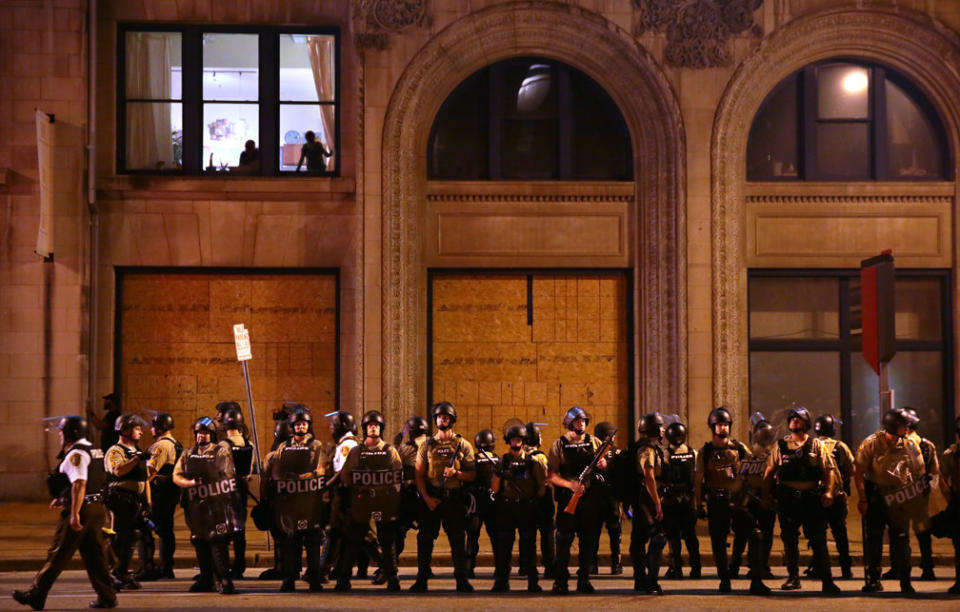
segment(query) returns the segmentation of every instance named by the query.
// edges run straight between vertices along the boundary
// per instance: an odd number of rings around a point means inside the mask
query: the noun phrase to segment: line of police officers
[[[246,498],[255,499],[254,522],[276,538],[277,566],[260,577],[282,579],[281,591],[290,592],[302,576],[311,591],[321,591],[328,575],[336,578],[335,591],[349,591],[358,556],[368,556],[380,566],[374,581],[398,592],[397,559],[409,528],[417,528],[417,575],[410,592],[428,591],[434,542],[442,527],[450,542],[457,592],[470,592],[480,533],[485,528],[495,553],[494,592],[508,591],[514,540],[519,539],[519,575],[526,577],[528,592],[540,592],[535,536],[540,532],[544,575],[553,578],[552,593],[568,593],[570,546],[579,538],[576,592],[591,593],[601,529],[606,522],[611,538],[611,572],[619,570],[619,524],[622,508],[632,520],[631,551],[635,591],[662,595],[659,577],[663,549],[669,544],[668,579],[682,578],[681,545],[686,543],[691,579],[702,575],[695,521],[706,517],[721,593],[729,592],[747,550],[751,594],[766,595],[774,522],[779,517],[787,577],[781,590],[800,590],[799,535],[801,527],[814,555],[806,574],[820,580],[822,593],[835,594],[825,530],[831,527],[844,579],[853,577],[845,524],[851,484],[857,488],[865,542],[865,592],[880,591],[883,533],[889,534],[892,569],[883,577],[900,579],[900,592],[912,594],[908,529],[912,523],[920,541],[923,579],[933,579],[931,532],[951,539],[960,560],[960,419],[955,423],[957,440],[938,462],[935,445],[917,435],[918,414],[910,408],[886,411],[882,429],[864,440],[855,456],[835,435],[835,419],[825,414],[814,422],[805,407],[792,408],[787,418],[789,434],[780,439],[762,414],[753,415],[750,446],[731,438],[732,415],[722,406],[708,415],[711,438],[698,452],[686,444],[687,426],[652,413],[641,417],[637,440],[624,450],[615,449],[615,427],[605,422],[588,434],[589,414],[578,406],[564,414],[565,433],[543,453],[538,423],[509,422],[502,433],[509,450],[498,458],[492,430],[478,432],[473,444],[456,432],[457,410],[447,401],[434,406],[431,414],[436,431],[431,437],[425,419],[412,416],[392,446],[382,439],[387,424],[377,410],[364,414],[358,435],[352,414],[340,411],[326,415],[335,445],[330,451],[313,435],[313,416],[305,405],[288,406],[275,428],[275,445],[266,457],[257,501],[247,487],[254,463],[239,404],[221,402],[217,420],[203,416],[193,424],[194,444],[187,450],[172,437],[173,417],[157,413],[150,425],[155,441],[146,452],[137,445],[147,424],[138,416],[124,413],[114,423],[119,440],[102,455],[86,440],[87,420],[75,415],[60,419],[61,463],[47,481],[56,507],[63,508],[53,547],[31,589],[12,594],[17,601],[41,610],[50,587],[73,553],[79,548],[98,598],[91,607],[113,607],[119,590],[139,588],[139,580],[173,578],[175,507],[182,505],[200,570],[189,591],[236,593],[233,580],[244,577]],[[926,512],[933,479],[950,502],[946,511],[933,518]],[[141,544],[140,573],[129,573],[136,542]],[[153,565],[153,531],[160,540],[159,564]],[[960,564],[957,560],[957,581],[948,592],[960,594]],[[731,558],[726,553],[731,530],[734,536]],[[106,528],[107,508],[112,514],[112,530]],[[304,548],[308,565],[301,575]],[[107,550],[104,533],[113,534]]]

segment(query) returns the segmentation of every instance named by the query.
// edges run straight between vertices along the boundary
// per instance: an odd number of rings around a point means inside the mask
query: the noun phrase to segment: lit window
[[[199,26],[122,26],[120,32],[118,121],[120,133],[117,164],[119,172],[242,175],[293,174],[327,176],[339,173],[339,83],[338,74],[339,34],[334,30],[315,31],[287,28],[249,28],[241,31]]]

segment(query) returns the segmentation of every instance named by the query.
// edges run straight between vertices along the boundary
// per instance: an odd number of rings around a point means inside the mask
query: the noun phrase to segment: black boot
[[[578,593],[585,594],[591,594],[595,593],[595,589],[587,577],[578,578],[576,590]]]
[[[902,594],[911,595],[916,594],[916,590],[912,585],[910,580],[900,580],[900,591]]]
[[[510,591],[509,580],[505,577],[501,576],[497,576],[491,589],[491,592],[498,592],[496,593],[508,592]]]
[[[788,576],[787,580],[781,585],[781,590],[787,591],[798,590],[801,588],[801,583],[798,574],[793,574]]]
[[[763,583],[759,577],[752,577],[749,591],[750,595],[767,596],[771,594],[771,589]]]
[[[23,605],[29,606],[35,610],[42,610],[45,605],[45,601],[46,597],[32,589],[28,591],[23,591],[17,590],[13,591],[12,596],[14,600]]]
[[[821,594],[833,595],[841,593],[841,589],[834,583],[832,579],[827,579],[822,581]]]
[[[538,582],[538,578],[537,571],[534,569],[528,571],[527,576],[527,591],[531,593],[540,593],[544,590],[540,586]]]
[[[456,591],[462,593],[470,593],[474,591],[474,589],[465,574],[459,574],[455,575],[456,585]]]
[[[415,582],[410,586],[408,590],[409,592],[420,593],[428,591],[428,579],[426,575],[422,573],[418,573]]]

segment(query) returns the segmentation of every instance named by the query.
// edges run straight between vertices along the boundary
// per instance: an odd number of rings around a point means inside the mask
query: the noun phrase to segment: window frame
[[[940,115],[924,91],[904,75],[879,63],[863,58],[840,56],[816,61],[784,77],[765,97],[751,121],[750,135],[757,119],[771,101],[792,78],[797,80],[796,118],[797,124],[797,176],[772,176],[757,178],[746,177],[746,182],[864,182],[929,182],[953,180],[952,159]],[[941,165],[939,173],[928,176],[890,176],[887,164],[888,157],[887,110],[885,84],[888,80],[902,89],[931,123],[939,136],[937,150]],[[869,72],[868,117],[864,119],[819,119],[817,68],[836,63],[844,63],[864,68]],[[855,178],[819,171],[817,152],[817,129],[820,124],[841,124],[864,123],[869,125],[868,161],[869,177]],[[748,135],[747,152],[751,148]]]
[[[837,352],[839,357],[840,379],[840,417],[844,423],[852,423],[852,359],[861,357],[861,339],[850,335],[850,280],[859,277],[859,269],[786,269],[758,268],[748,270],[747,290],[748,400],[749,410],[753,411],[751,357],[754,352]],[[752,314],[750,307],[750,281],[756,278],[837,278],[839,338],[833,339],[755,339],[749,336]],[[940,316],[941,333],[940,340],[897,339],[895,345],[897,352],[920,351],[938,351],[942,357],[942,396],[941,417],[944,427],[935,444],[953,443],[954,368],[952,308],[953,286],[950,269],[915,269],[895,269],[895,279],[935,278],[940,282]],[[852,427],[843,427],[843,441],[853,448],[861,441],[852,439]]]
[[[116,133],[116,173],[128,175],[217,176],[223,178],[237,178],[291,176],[336,178],[340,176],[343,155],[341,137],[342,100],[341,93],[341,33],[338,27],[296,26],[271,26],[122,22],[117,26]],[[258,98],[259,130],[257,141],[260,154],[260,171],[254,174],[207,171],[202,158],[203,110],[204,106],[202,78],[203,72],[202,37],[204,33],[255,34],[259,36],[258,53]],[[126,167],[126,130],[127,104],[143,101],[138,99],[128,100],[126,94],[126,33],[143,31],[180,33],[182,37],[181,97],[183,130],[182,139],[182,164],[180,169],[159,170],[153,169],[130,169]],[[279,168],[280,120],[280,106],[285,103],[279,99],[280,55],[280,38],[282,34],[334,36],[334,102],[317,101],[318,105],[332,105],[335,109],[333,141],[336,153],[334,166],[319,174],[283,170]]]

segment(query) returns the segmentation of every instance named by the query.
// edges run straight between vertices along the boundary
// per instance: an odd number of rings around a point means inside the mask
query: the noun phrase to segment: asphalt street
[[[765,610],[789,608],[790,612],[798,610],[855,610],[859,612],[880,606],[897,606],[903,609],[960,610],[960,597],[947,595],[946,591],[953,582],[945,576],[934,582],[913,582],[919,593],[911,598],[902,598],[896,581],[884,581],[886,592],[869,596],[860,593],[861,579],[837,581],[844,593],[837,597],[820,597],[818,581],[805,581],[803,590],[788,593],[777,590],[784,576],[767,582],[775,591],[770,597],[746,596],[747,580],[734,580],[734,593],[719,595],[715,576],[707,568],[707,577],[699,580],[662,581],[665,596],[638,595],[632,592],[632,577],[601,575],[592,579],[599,592],[594,595],[553,596],[548,592],[538,595],[526,594],[524,580],[514,579],[510,585],[516,590],[509,593],[491,594],[492,568],[481,568],[473,583],[477,591],[472,594],[456,594],[451,573],[439,567],[438,577],[430,581],[430,592],[425,594],[390,593],[366,580],[354,579],[351,593],[334,593],[330,584],[324,593],[306,593],[306,583],[298,582],[296,594],[280,594],[278,581],[245,580],[236,582],[239,593],[231,596],[187,593],[192,573],[189,569],[177,569],[178,580],[145,583],[141,591],[126,591],[119,594],[120,609],[190,610],[239,609],[392,610],[486,610],[547,609],[606,610],[636,607],[670,610]],[[95,595],[82,571],[68,571],[58,580],[47,601],[47,610],[85,609]],[[0,572],[0,610],[29,609],[17,604],[10,596],[13,589],[27,587],[32,577],[30,572]],[[414,575],[408,570],[400,572],[404,590],[412,583]]]

